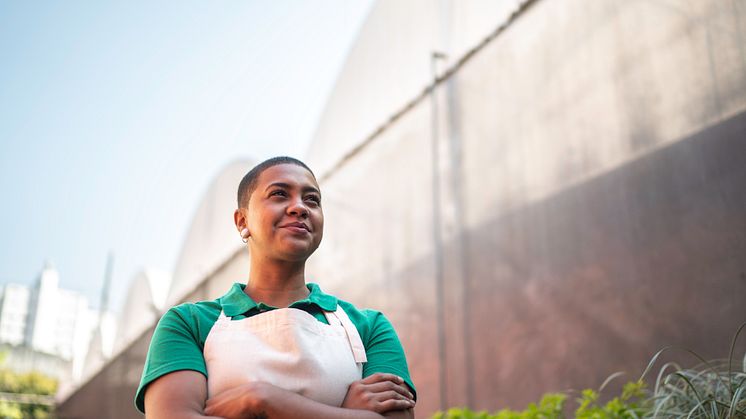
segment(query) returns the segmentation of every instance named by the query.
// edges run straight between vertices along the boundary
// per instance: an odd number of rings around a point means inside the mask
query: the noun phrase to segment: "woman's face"
[[[252,252],[261,252],[268,258],[291,261],[305,260],[319,247],[323,234],[323,216],[319,186],[310,172],[304,168],[294,164],[279,164],[266,169],[259,175],[256,187],[249,200],[246,223],[250,235],[249,240]]]

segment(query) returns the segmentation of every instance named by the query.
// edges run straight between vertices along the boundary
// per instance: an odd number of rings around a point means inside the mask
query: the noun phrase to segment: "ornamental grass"
[[[625,383],[621,394],[604,403],[599,402],[600,396],[607,385],[623,373],[612,374],[597,390],[585,389],[573,400],[574,406],[568,405],[569,393],[548,393],[537,403],[531,403],[523,410],[517,411],[504,409],[491,413],[484,411],[475,412],[467,408],[455,408],[433,414],[432,419],[567,419],[567,412],[573,412],[572,418],[581,419],[631,419],[654,418],[666,419],[675,418],[700,419],[746,419],[746,355],[741,359],[734,359],[734,352],[737,339],[746,326],[744,322],[733,337],[728,359],[708,361],[694,351],[671,346],[661,349],[651,359],[639,380]],[[682,349],[698,360],[698,365],[692,368],[684,368],[673,362],[669,362],[660,367],[652,388],[647,387],[645,380],[663,354],[674,349]]]

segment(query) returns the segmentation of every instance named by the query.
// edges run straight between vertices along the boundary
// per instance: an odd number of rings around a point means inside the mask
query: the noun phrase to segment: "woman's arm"
[[[383,403],[377,406],[381,413],[369,410],[330,406],[307,398],[293,392],[262,382],[254,382],[237,387],[217,395],[207,401],[205,409],[206,414],[222,417],[228,419],[250,418],[255,419],[292,419],[300,417],[307,419],[378,419],[386,417],[397,418],[413,418],[412,401],[398,399],[393,403]]]
[[[207,380],[199,371],[183,370],[166,374],[149,384],[145,393],[145,410],[147,419],[156,419],[177,417],[186,419],[209,418],[224,418],[228,419],[241,418],[263,419],[274,418],[292,418],[359,419],[388,417],[399,418],[413,418],[412,403],[405,397],[401,397],[401,390],[395,396],[387,389],[379,391],[385,387],[385,375],[381,374],[376,378],[367,377],[365,386],[355,385],[366,380],[360,380],[349,387],[354,393],[349,392],[345,402],[356,400],[357,405],[373,408],[369,410],[334,407],[323,404],[269,384],[259,382],[246,384],[216,395],[205,402],[207,394]],[[360,399],[369,404],[363,405]]]
[[[181,418],[188,419],[207,418],[220,419],[216,417],[211,417],[204,414],[204,406],[207,395],[207,384],[205,376],[198,372],[190,370],[180,370],[163,375],[148,385],[144,396],[146,418],[151,419]]]

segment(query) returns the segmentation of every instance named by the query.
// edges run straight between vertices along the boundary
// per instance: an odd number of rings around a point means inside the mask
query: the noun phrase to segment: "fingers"
[[[389,381],[393,382],[397,384],[403,384],[404,380],[400,377],[396,375],[387,373],[376,373],[361,380],[362,384],[371,384],[383,381]]]
[[[206,415],[211,416],[215,415],[218,411],[223,403],[223,400],[209,399],[205,402],[204,412]]]
[[[408,400],[390,399],[380,403],[376,411],[381,414],[391,411],[398,410],[404,410],[414,408],[415,404],[414,400]]]
[[[396,375],[387,373],[376,373],[359,381],[359,383],[364,384],[367,390],[373,393],[379,393],[387,391],[394,391],[409,399],[413,399],[414,395],[410,392],[408,387],[402,378]]]
[[[368,385],[367,389],[373,393],[377,393],[392,392],[399,395],[403,398],[413,399],[414,395],[410,392],[405,384],[396,384],[390,381],[382,381],[384,382],[379,382]]]
[[[384,413],[394,410],[405,410],[415,407],[414,396],[402,378],[394,374],[382,373],[376,373],[361,380],[353,382],[350,386],[342,406],[348,408],[368,410],[380,413]]]

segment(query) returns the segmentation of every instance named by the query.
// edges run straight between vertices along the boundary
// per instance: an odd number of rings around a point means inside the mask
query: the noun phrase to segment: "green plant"
[[[673,363],[666,363],[659,371],[651,400],[653,405],[648,415],[651,418],[705,418],[710,419],[733,418],[746,419],[746,357],[740,367],[734,370],[733,355],[737,338],[746,326],[746,322],[740,326],[732,341],[728,359],[720,361],[706,361],[694,351],[686,350],[701,362],[699,366],[686,370]],[[658,352],[653,358],[643,374],[647,373],[660,355],[672,347],[667,347]]]
[[[485,411],[475,412],[467,408],[458,408],[450,409],[446,412],[438,412],[431,418],[436,419],[560,419],[564,418],[563,413],[564,404],[567,396],[560,393],[550,393],[544,395],[538,405],[533,403],[529,404],[525,410],[521,411],[516,411],[504,409],[492,414]]]
[[[56,392],[58,384],[56,380],[38,372],[17,373],[0,365],[0,392],[5,393],[23,395],[52,395]],[[52,410],[51,406],[45,404],[23,403],[19,403],[11,399],[0,400],[0,418],[19,419],[33,418],[38,419],[48,418]],[[0,362],[4,361],[5,355],[0,352]]]
[[[721,361],[707,361],[695,352],[683,349],[702,362],[699,366],[689,369],[684,369],[674,363],[669,362],[660,368],[652,392],[647,389],[644,380],[662,354],[675,347],[665,347],[654,355],[639,380],[625,384],[621,395],[610,400],[604,404],[599,404],[599,396],[608,383],[622,374],[612,374],[597,391],[586,389],[581,391],[574,417],[578,419],[627,419],[648,418],[737,419],[746,419],[746,356],[740,366],[734,366],[734,352],[737,339],[746,326],[745,322],[739,328],[732,340],[728,359]],[[458,408],[436,413],[431,419],[566,419],[564,414],[567,395],[560,393],[550,393],[543,396],[538,405],[531,403],[523,412],[504,409],[494,413],[472,411],[467,408]]]
[[[625,384],[621,395],[612,399],[603,405],[598,404],[599,392],[588,389],[581,391],[581,399],[578,399],[579,406],[575,412],[575,417],[579,419],[632,419],[642,417],[648,409],[647,395],[645,383],[640,380],[635,382],[629,382]]]

